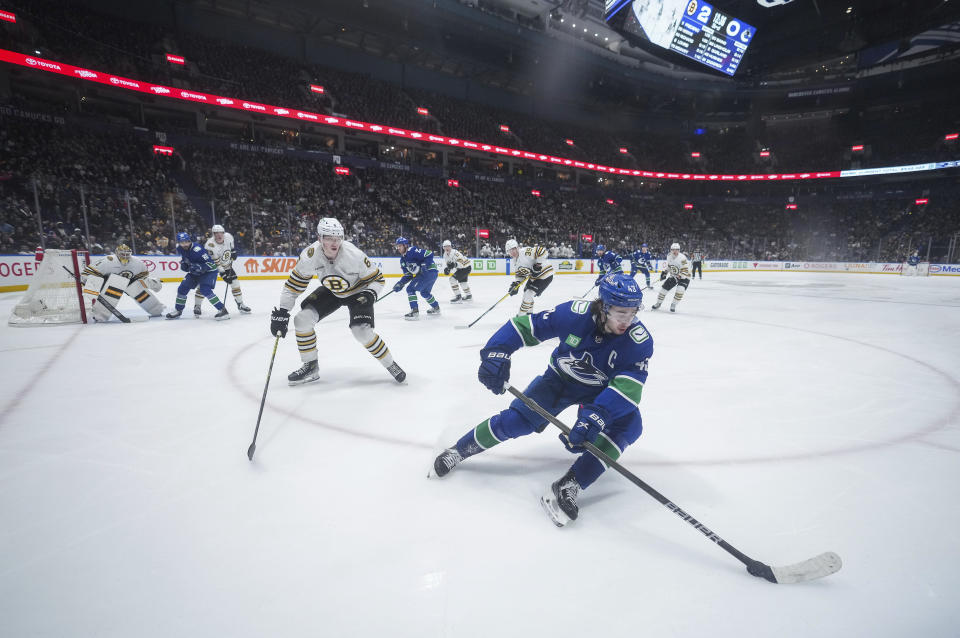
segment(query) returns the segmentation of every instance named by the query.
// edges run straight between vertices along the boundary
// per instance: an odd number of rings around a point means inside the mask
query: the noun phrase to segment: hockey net
[[[929,276],[930,272],[929,273],[930,262],[919,262],[917,266],[910,266],[907,262],[903,262],[900,273],[903,276]]]
[[[41,259],[25,294],[12,311],[8,323],[14,326],[51,325],[87,322],[87,310],[83,301],[82,287],[79,276],[84,266],[89,263],[89,254],[85,251],[69,250],[46,250],[36,256]]]

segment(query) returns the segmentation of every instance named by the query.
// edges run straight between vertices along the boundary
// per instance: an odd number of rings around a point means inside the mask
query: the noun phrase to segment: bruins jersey
[[[530,277],[532,279],[544,279],[553,276],[553,267],[546,264],[547,249],[540,246],[519,247],[519,254],[515,261],[515,279],[520,280]]]
[[[317,241],[307,247],[301,254],[298,261],[285,284],[280,301],[280,307],[289,310],[293,308],[297,297],[305,291],[314,275],[320,280],[321,285],[340,298],[351,296],[363,290],[372,290],[378,297],[384,284],[384,278],[378,267],[372,263],[362,251],[350,242],[343,240],[337,257],[333,260],[328,259],[323,253],[321,242]]]
[[[451,249],[449,253],[443,253],[442,258],[446,267],[450,268],[454,272],[460,269],[469,267],[471,264],[470,260],[459,251],[455,249]]]
[[[229,233],[224,233],[223,242],[218,244],[213,237],[209,238],[204,245],[206,251],[217,265],[221,271],[230,267],[236,256],[235,244],[233,236]]]
[[[691,276],[691,267],[687,257],[681,251],[675,258],[671,252],[667,254],[666,265],[669,274],[680,279],[689,279]]]
[[[86,266],[82,272],[82,277],[85,281],[87,276],[93,275],[101,277],[106,280],[112,274],[116,274],[124,277],[132,281],[135,277],[141,279],[149,274],[148,270],[142,261],[132,255],[126,263],[122,263],[115,255],[108,255],[91,264]]]

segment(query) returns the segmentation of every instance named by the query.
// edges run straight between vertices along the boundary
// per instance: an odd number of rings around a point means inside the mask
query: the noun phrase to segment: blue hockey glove
[[[599,286],[602,280],[605,275],[605,273],[603,273],[599,275],[596,280],[594,286]]]
[[[602,409],[596,406],[588,405],[583,405],[579,408],[577,421],[569,435],[569,441],[572,446],[581,446],[585,442],[594,443],[600,433],[609,423],[608,419]]]
[[[405,282],[401,280],[396,283],[393,288],[393,292],[399,292],[403,287]]]
[[[180,263],[180,267],[181,271],[185,273],[189,273],[190,271],[189,265],[187,261],[183,259]]]
[[[511,363],[509,353],[491,349],[485,349],[480,351],[481,363],[478,372],[478,380],[492,392],[499,395],[505,393],[504,384],[510,379],[510,367]]]

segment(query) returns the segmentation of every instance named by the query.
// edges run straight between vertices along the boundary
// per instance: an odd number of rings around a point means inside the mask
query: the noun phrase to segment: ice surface
[[[645,434],[622,457],[623,464],[740,550],[771,565],[789,565],[830,550],[843,557],[844,570],[821,581],[780,587],[748,575],[742,565],[626,480],[610,472],[582,495],[579,521],[557,530],[540,509],[538,497],[572,463],[552,428],[468,460],[443,481],[425,478],[437,450],[509,403],[476,382],[477,350],[520,305],[512,296],[468,331],[452,327],[470,322],[507,290],[506,277],[471,277],[475,302],[451,307],[446,279],[436,285],[444,316],[405,322],[406,298],[394,294],[377,306],[377,329],[409,376],[401,386],[352,339],[343,309],[319,325],[321,381],[291,389],[284,378],[300,364],[292,334],[280,344],[253,464],[246,459],[272,346],[267,323],[283,282],[243,282],[251,314],[216,323],[208,303],[202,319],[44,328],[0,328],[0,635],[13,637],[330,636],[819,636],[955,636],[960,622],[960,278],[798,273],[712,273],[694,282],[677,312],[642,312],[657,345],[642,403]],[[550,344],[515,354],[512,382],[521,387],[545,368]],[[542,309],[583,293],[592,282],[585,276],[559,276],[536,305]],[[0,294],[0,316],[7,317],[18,294]],[[166,283],[160,299],[172,304],[175,287]]]

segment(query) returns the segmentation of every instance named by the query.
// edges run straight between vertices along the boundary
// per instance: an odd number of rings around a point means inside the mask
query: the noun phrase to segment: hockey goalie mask
[[[132,255],[132,251],[129,246],[125,244],[121,244],[117,246],[115,253],[119,261],[123,264],[128,263]]]

